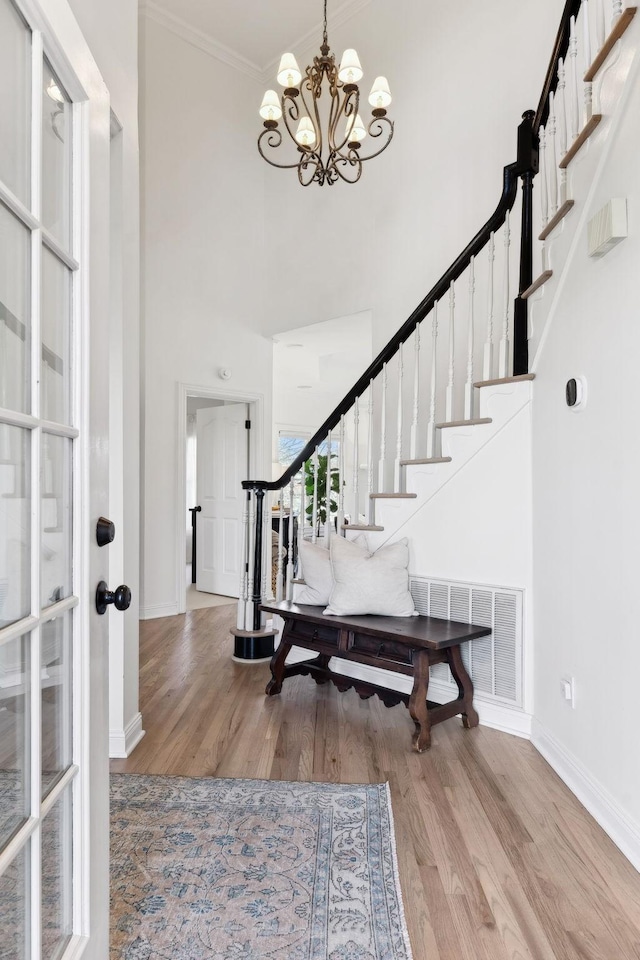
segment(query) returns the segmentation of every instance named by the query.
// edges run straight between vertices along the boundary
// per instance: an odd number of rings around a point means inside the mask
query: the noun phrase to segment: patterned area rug
[[[119,774],[111,777],[111,960],[411,960],[398,879],[388,785],[343,785],[250,780],[197,779]]]

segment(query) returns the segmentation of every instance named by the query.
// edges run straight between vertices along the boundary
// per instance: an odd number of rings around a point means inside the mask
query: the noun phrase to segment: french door
[[[106,450],[107,394],[108,216],[109,107],[107,93],[65,0],[0,0],[0,295],[0,954],[4,960],[56,960],[78,955],[107,957],[107,786],[106,735],[107,619],[92,612],[92,591],[109,566],[90,536],[98,515],[108,510]]]

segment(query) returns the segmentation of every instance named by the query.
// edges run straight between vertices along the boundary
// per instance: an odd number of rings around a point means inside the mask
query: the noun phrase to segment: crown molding
[[[154,0],[139,0],[139,14],[155,22],[198,49],[262,84],[269,83],[275,68],[279,62],[277,58],[262,67],[221,43],[210,35],[193,27],[188,23],[167,10]],[[328,29],[337,29],[370,4],[372,0],[346,0],[335,13],[328,16]],[[320,22],[316,27],[288,45],[288,49],[306,50],[321,38],[322,27]]]
[[[160,25],[189,44],[199,49],[210,56],[248,76],[258,82],[263,84],[263,71],[260,67],[230,48],[221,43],[206,33],[195,28],[185,21],[166,10],[153,0],[141,0],[139,7],[139,14]]]

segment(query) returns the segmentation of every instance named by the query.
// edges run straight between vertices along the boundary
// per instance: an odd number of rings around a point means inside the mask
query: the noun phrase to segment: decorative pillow
[[[329,601],[334,584],[330,560],[330,550],[321,545],[303,540],[300,544],[300,561],[302,569],[302,577],[306,583],[295,586],[294,603],[325,606]],[[360,543],[365,549],[367,544],[366,537],[361,534],[354,539],[353,543]],[[330,539],[330,545],[333,540],[345,538],[334,535]]]
[[[343,616],[372,614],[385,616],[408,617],[416,614],[414,603],[409,588],[408,567],[409,559],[408,540],[404,539],[391,544],[385,544],[373,553],[364,547],[336,536],[330,542],[330,554],[334,585],[328,606],[324,611],[325,615]]]

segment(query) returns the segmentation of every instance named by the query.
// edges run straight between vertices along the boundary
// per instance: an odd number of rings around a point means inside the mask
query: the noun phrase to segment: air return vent
[[[417,610],[423,615],[474,623],[492,628],[492,635],[463,644],[462,653],[464,662],[472,677],[476,693],[484,699],[492,699],[518,706],[522,706],[522,680],[523,594],[521,590],[411,577],[410,587]],[[431,679],[455,689],[455,684],[448,667],[442,663],[431,667]]]

